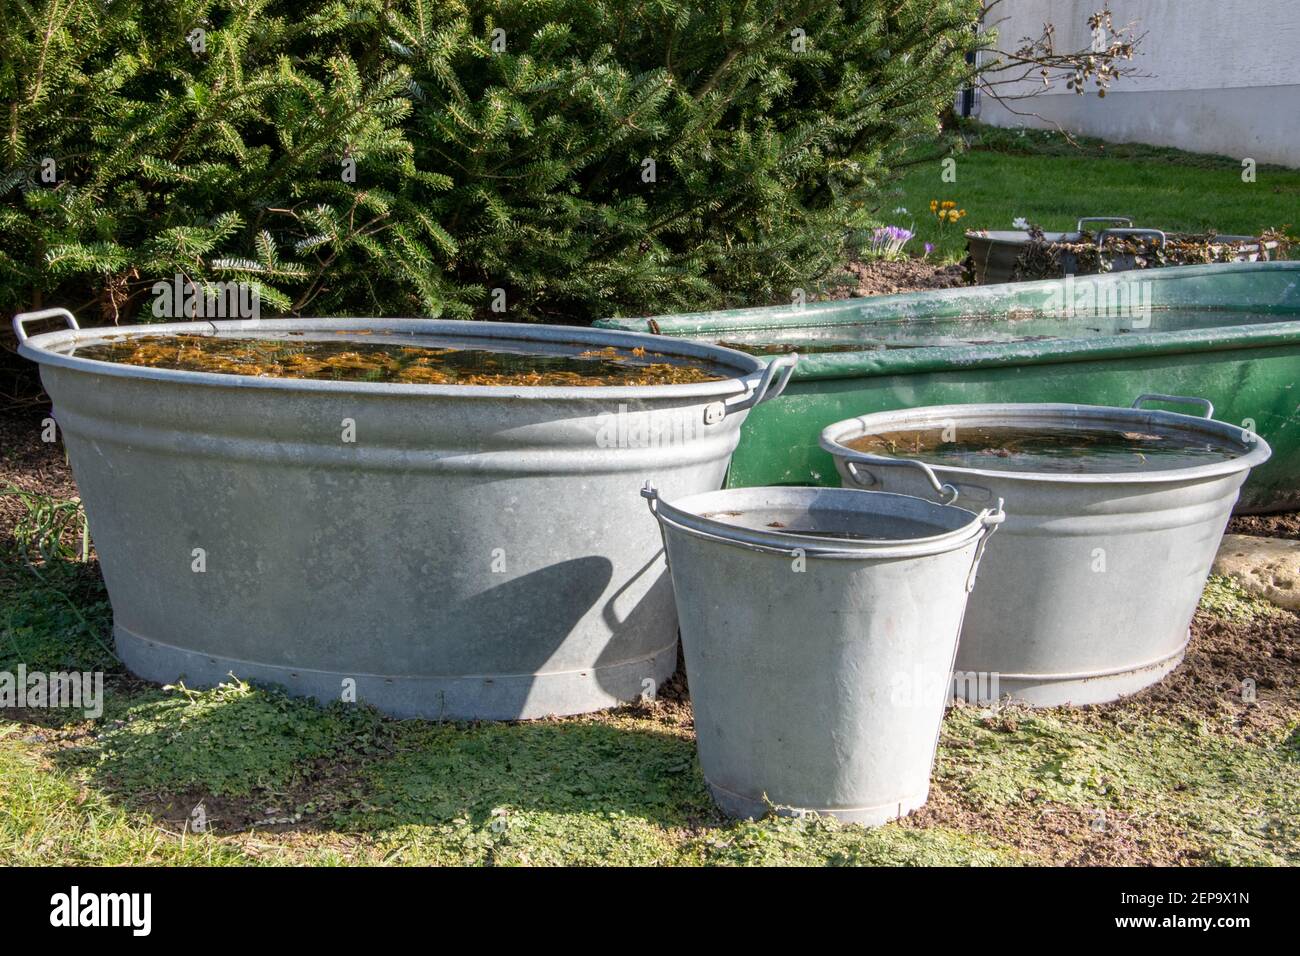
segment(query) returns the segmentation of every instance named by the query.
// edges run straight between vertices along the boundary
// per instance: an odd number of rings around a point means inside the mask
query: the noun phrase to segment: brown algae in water
[[[126,337],[76,348],[72,353],[78,357],[143,367],[275,378],[442,385],[573,386],[645,386],[719,381],[729,377],[707,363],[676,360],[643,349],[592,348],[578,353],[533,352],[344,341],[257,339],[184,334],[163,336]],[[361,332],[344,330],[338,334],[357,335]]]
[[[992,426],[974,425],[885,432],[844,442],[852,450],[893,457],[913,458],[937,465],[1014,472],[1093,474],[1169,470],[1230,460],[1244,453],[1241,447],[1212,436],[1189,432],[1146,429]]]

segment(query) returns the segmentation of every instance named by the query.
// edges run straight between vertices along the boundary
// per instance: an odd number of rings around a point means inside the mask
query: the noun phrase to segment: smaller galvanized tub
[[[985,539],[1002,519],[1001,511],[973,512],[912,497],[826,488],[758,487],[689,495],[667,503],[648,484],[644,491],[662,531],[677,604],[702,769],[716,803],[727,813],[742,817],[814,811],[856,823],[878,826],[925,803],[942,714],[951,691],[951,668],[962,616]]]
[[[1250,469],[1268,459],[1271,449],[1258,435],[1227,423],[1210,420],[1213,410],[1208,401],[1167,396],[1140,396],[1132,408],[1059,404],[946,405],[871,414],[831,425],[822,432],[821,443],[833,456],[846,486],[934,496],[976,507],[1004,498],[1008,515],[1005,529],[989,547],[962,632],[956,671],[1005,696],[1037,706],[1101,703],[1128,695],[1161,679],[1179,664],[1185,653],[1189,626],[1237,494]],[[1015,471],[936,464],[856,450],[846,445],[868,436],[939,430],[958,435],[971,428],[1062,429],[1169,435],[1231,448],[1235,457],[1189,467],[1088,473]],[[1200,403],[1207,418],[1141,408],[1149,401]]]

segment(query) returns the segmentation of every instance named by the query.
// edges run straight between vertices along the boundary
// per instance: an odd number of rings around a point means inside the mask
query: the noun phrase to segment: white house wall
[[[1131,64],[1149,76],[1116,80],[1104,100],[1096,96],[1094,87],[1082,98],[1062,85],[1048,93],[1009,104],[1010,109],[1039,116],[1016,115],[989,96],[980,98],[979,119],[996,125],[1048,127],[1057,124],[1075,132],[1121,142],[1140,142],[1300,167],[1300,0],[1111,0],[1116,25],[1137,20],[1137,32],[1147,34]],[[1091,41],[1086,18],[1103,5],[1103,0],[1002,0],[988,18],[998,28],[1000,49],[1016,49],[1022,37],[1039,37],[1045,21],[1055,24],[1057,50],[1085,49]],[[1025,91],[1035,87],[1031,81],[1020,88]]]

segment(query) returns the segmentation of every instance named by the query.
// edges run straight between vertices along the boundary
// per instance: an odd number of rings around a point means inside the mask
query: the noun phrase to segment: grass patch
[[[686,734],[667,732],[649,720],[623,717],[600,721],[565,720],[515,724],[441,725],[419,721],[407,722],[399,729],[399,754],[366,770],[366,783],[376,795],[363,814],[345,816],[350,823],[379,828],[401,822],[442,824],[461,817],[481,823],[514,810],[634,815],[665,827],[685,826],[714,815],[695,761],[694,740]]]
[[[1195,724],[1176,725],[1162,720],[1121,714],[1115,722],[1089,723],[1074,710],[1010,711],[989,717],[966,707],[948,715],[935,779],[958,786],[968,802],[989,812],[1057,805],[1090,811],[1104,829],[1107,815],[1142,819],[1146,828],[1188,841],[1208,863],[1294,865],[1300,861],[1300,770],[1287,743],[1261,746],[1208,732]]]
[[[0,555],[0,670],[13,670],[22,662],[30,669],[94,671],[115,669],[119,663],[111,648],[111,608],[96,565],[59,560],[31,565],[15,554]]]
[[[940,831],[917,833],[896,826],[870,831],[818,818],[728,822],[712,807],[689,733],[641,716],[621,714],[598,720],[579,719],[515,725],[439,726],[418,722],[404,723],[399,756],[374,763],[362,774],[369,797],[364,808],[337,813],[331,822],[347,830],[382,832],[395,860],[412,863],[448,863],[620,865],[847,865],[872,863],[962,865],[1020,862],[1016,854],[968,835]]]
[[[832,819],[816,817],[800,819],[782,818],[736,824],[691,841],[686,848],[695,861],[706,865],[883,866],[981,866],[1022,865],[1033,860],[1007,847],[991,842],[985,837],[938,827],[916,831],[896,823],[872,830],[838,824]]]
[[[46,764],[35,747],[20,739],[20,729],[10,722],[0,728],[0,862],[7,866],[60,865],[208,865],[239,864],[251,862],[236,848],[212,837],[191,836],[184,838],[159,828],[143,817],[132,816],[100,794],[89,790]]]
[[[281,793],[303,784],[324,761],[344,761],[379,752],[385,732],[382,720],[371,710],[337,704],[324,709],[307,700],[290,698],[278,689],[258,689],[234,680],[209,691],[197,692],[182,687],[140,692],[132,696],[114,695],[93,741],[75,752],[75,758],[87,762],[105,785],[138,799],[147,796],[198,791],[220,797],[239,797],[259,793]]]
[[[1175,148],[1139,143],[1114,143],[1096,137],[1076,136],[1068,137],[1056,130],[1005,128],[962,120],[960,127],[972,151],[989,151],[1022,155],[1133,161],[1195,169],[1231,170],[1241,174],[1241,159],[1222,155],[1190,152]],[[1271,164],[1259,164],[1256,171],[1270,172],[1295,172],[1287,167]]]
[[[1300,170],[1260,166],[1254,183],[1242,183],[1239,161],[1150,146],[1107,144],[1097,140],[1083,140],[1077,149],[1059,135],[1051,132],[998,130],[975,126],[971,151],[958,155],[956,183],[942,182],[940,156],[916,165],[903,176],[879,213],[885,220],[905,226],[914,221],[917,237],[907,247],[913,252],[932,242],[936,258],[953,261],[965,255],[965,229],[1009,230],[1018,216],[1052,231],[1073,230],[1079,217],[1112,215],[1132,217],[1135,225],[1196,234],[1212,230],[1233,234],[1256,234],[1268,228],[1285,227],[1295,235],[1300,204]],[[955,199],[968,215],[945,229],[927,212],[930,199]],[[891,211],[898,206],[909,210],[907,217]]]

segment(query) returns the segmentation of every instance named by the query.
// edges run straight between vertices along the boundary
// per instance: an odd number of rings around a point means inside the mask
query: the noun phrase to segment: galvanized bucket
[[[497,323],[365,318],[203,322],[82,330],[64,309],[15,319],[21,354],[39,363],[87,513],[112,605],[117,649],[129,669],[146,679],[208,686],[232,673],[322,699],[364,701],[391,715],[454,719],[512,719],[585,712],[631,700],[671,675],[676,663],[676,627],[670,582],[657,563],[660,539],[640,514],[635,493],[648,470],[679,496],[720,487],[748,408],[782,390],[794,362],[770,364],[726,349],[590,329]],[[494,349],[555,348],[567,354],[613,345],[717,363],[722,380],[657,386],[463,386],[262,378],[112,364],[67,354],[74,347],[110,337],[179,334],[323,337]],[[72,328],[27,338],[27,324],[43,316],[59,316]]]
[[[942,714],[951,690],[951,668],[962,616],[985,541],[1003,517],[1000,509],[973,512],[908,496],[820,488],[772,487],[734,489],[663,500],[649,483],[643,491],[662,530],[678,610],[701,766],[715,801],[728,814],[744,817],[814,811],[852,822],[878,826],[925,803]]]
[[[980,587],[970,602],[958,653],[957,672],[976,675],[1000,695],[1040,706],[1107,702],[1149,686],[1173,670],[1184,657],[1191,621],[1231,510],[1249,470],[1269,458],[1270,447],[1258,436],[1235,425],[1211,420],[1212,406],[1204,399],[1143,395],[1129,408],[1060,404],[949,405],[876,413],[836,423],[822,431],[821,446],[832,453],[845,486],[935,496],[971,507],[1004,498],[1009,518],[983,562]],[[935,465],[847,449],[846,443],[867,435],[922,428],[974,427],[1109,427],[1123,431],[1157,428],[1228,442],[1241,450],[1238,458],[1195,466],[1138,472],[1075,474],[1017,472]],[[1200,404],[1206,418],[1140,407],[1151,400]]]

